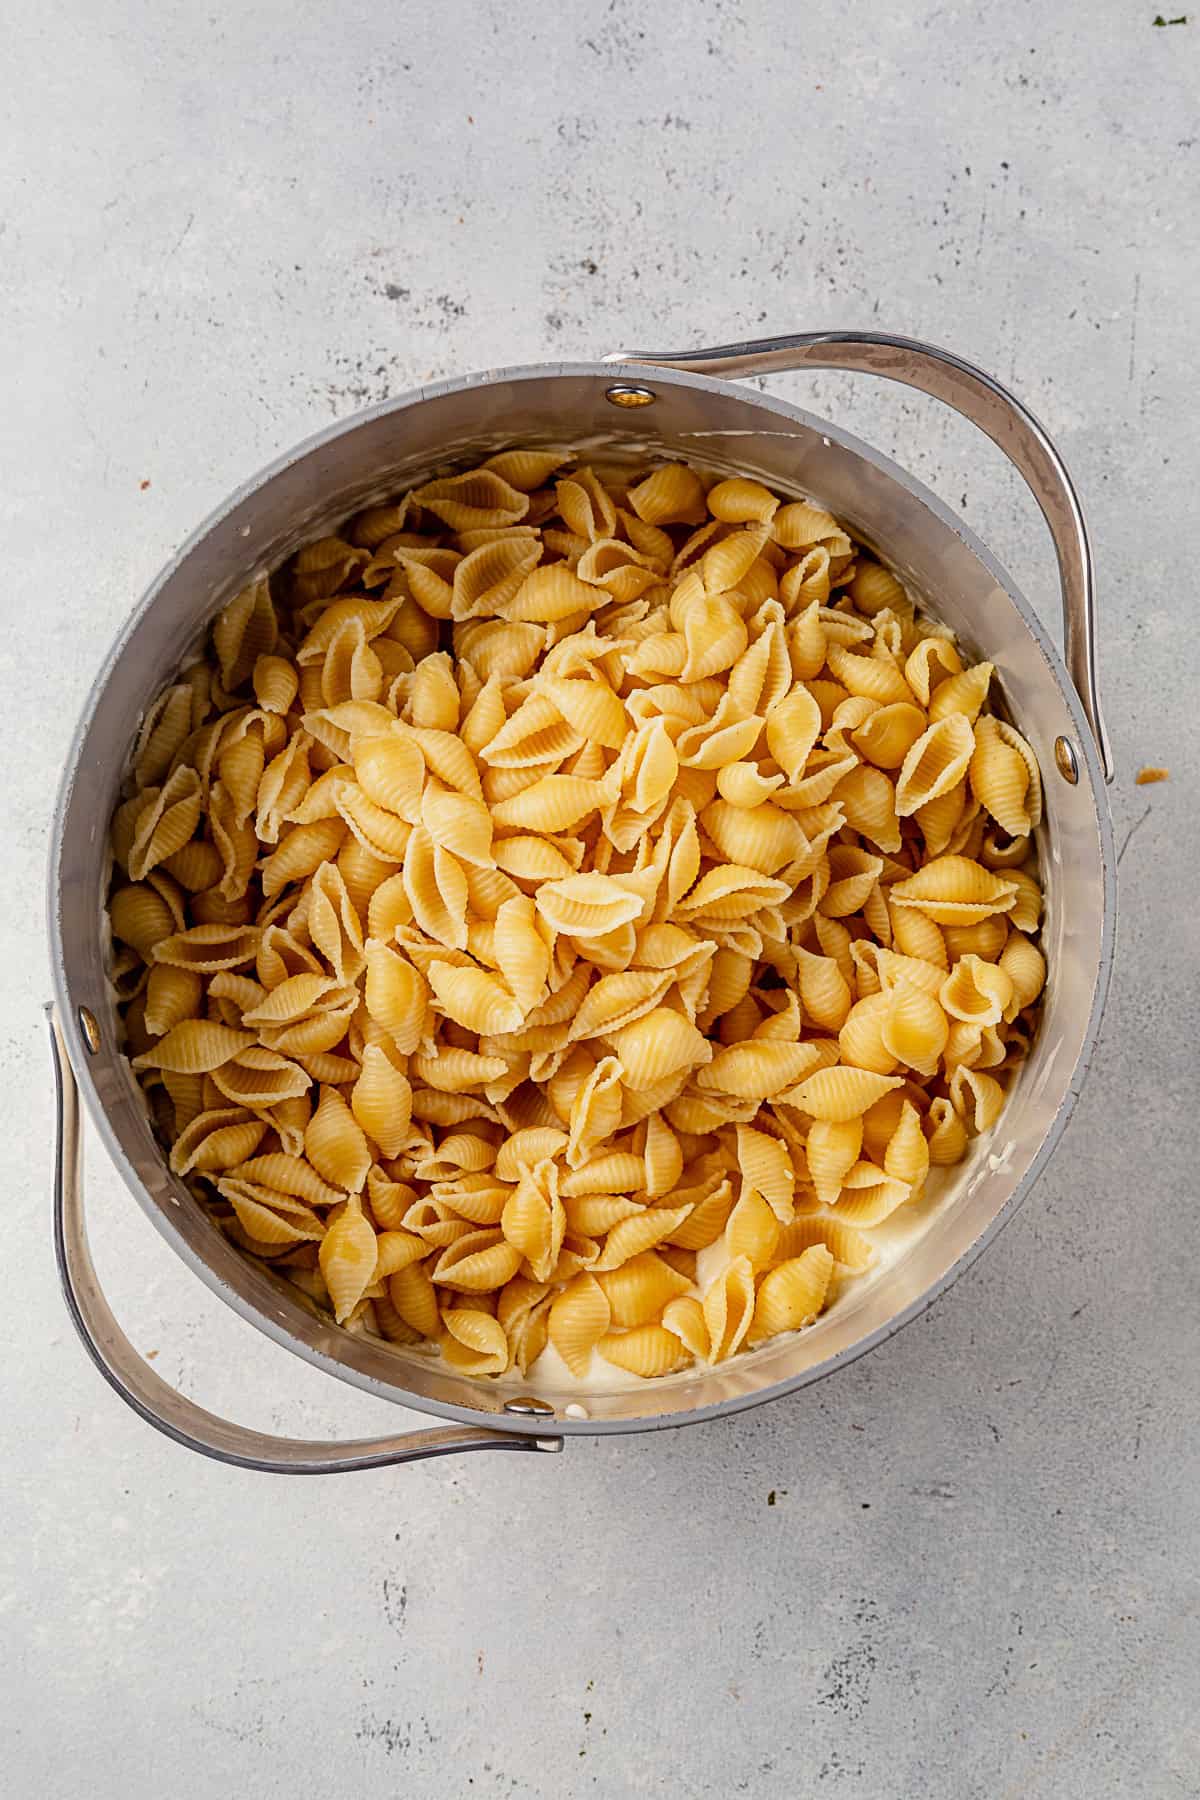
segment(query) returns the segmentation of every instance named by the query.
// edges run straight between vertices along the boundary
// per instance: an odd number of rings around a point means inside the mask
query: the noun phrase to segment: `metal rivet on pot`
[[[555,1411],[554,1407],[545,1401],[529,1396],[518,1396],[506,1401],[504,1405],[504,1412],[525,1416],[544,1417],[553,1417]]]
[[[94,1054],[98,1053],[101,1047],[101,1035],[99,1025],[93,1013],[86,1006],[79,1006],[77,1013],[79,1026],[89,1053]]]
[[[605,397],[611,404],[623,408],[636,408],[646,406],[655,402],[657,395],[651,388],[631,384],[619,383],[606,388]]]
[[[1057,736],[1054,745],[1054,755],[1057,768],[1065,780],[1072,785],[1077,785],[1079,778],[1079,764],[1076,750],[1070,740],[1063,736]]]

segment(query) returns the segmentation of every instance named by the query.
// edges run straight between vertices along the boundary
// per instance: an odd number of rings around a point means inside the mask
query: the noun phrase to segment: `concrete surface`
[[[6,1193],[1,1587],[5,1788],[20,1800],[172,1796],[780,1796],[1179,1796],[1200,1794],[1195,1113],[1198,980],[1195,556],[1196,175],[1200,21],[1157,27],[1146,3],[790,5],[785,0],[434,6],[18,0],[8,14],[0,249],[4,325],[0,465],[5,553],[0,650]],[[40,1010],[47,988],[40,910],[47,817],[74,714],[120,619],[171,549],[233,484],[314,427],[432,374],[634,343],[674,347],[772,329],[870,322],[953,346],[1012,381],[1061,441],[1089,505],[1102,578],[1104,690],[1120,774],[1111,796],[1124,855],[1119,967],[1094,1073],[1067,1137],[1029,1206],[971,1274],[894,1344],[796,1400],[705,1429],[573,1448],[557,1462],[483,1458],[311,1483],[256,1478],[193,1460],[126,1414],[85,1363],[59,1305],[49,1251],[50,1086]],[[401,1416],[314,1372],[241,1325],[175,1261],[94,1151],[88,1180],[102,1270],[128,1329],[169,1380],[252,1423],[316,1435],[394,1428]],[[1057,603],[1040,521],[993,451],[928,403],[797,376],[779,383],[903,460],[965,513],[1049,616]],[[1170,765],[1169,785],[1132,785],[1147,762]]]

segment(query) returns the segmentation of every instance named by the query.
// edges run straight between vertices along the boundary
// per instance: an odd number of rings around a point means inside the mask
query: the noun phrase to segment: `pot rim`
[[[1116,864],[1113,831],[1099,755],[1078,695],[1056,647],[1036,613],[988,547],[923,482],[857,436],[789,402],[717,377],[634,363],[558,361],[495,368],[447,378],[364,408],[304,438],[257,470],[215,506],[160,569],[130,613],[91,683],[68,748],[51,822],[46,899],[52,985],[67,1051],[91,1120],[125,1185],[159,1232],[191,1270],[246,1322],[320,1370],[390,1403],[463,1424],[480,1422],[513,1435],[544,1436],[549,1425],[556,1436],[613,1436],[684,1427],[751,1409],[799,1390],[858,1360],[923,1314],[973,1263],[1024,1203],[1067,1126],[1093,1057],[1111,977],[1116,929]],[[725,397],[735,385],[740,399],[773,419],[785,418],[861,458],[916,499],[965,545],[1009,597],[1039,649],[1075,727],[1075,746],[1084,770],[1096,820],[1103,901],[1095,979],[1080,1050],[1049,1128],[1020,1181],[980,1233],[919,1296],[870,1331],[813,1366],[766,1385],[688,1410],[615,1419],[572,1419],[559,1410],[553,1421],[503,1412],[504,1393],[493,1396],[493,1406],[474,1408],[415,1395],[352,1366],[297,1338],[287,1326],[229,1286],[218,1271],[184,1241],[168,1213],[145,1189],[110,1122],[91,1077],[89,1048],[67,986],[59,907],[64,829],[73,782],[101,695],[141,620],[201,542],[260,487],[317,450],[381,418],[457,392],[554,377],[579,377],[681,387]]]

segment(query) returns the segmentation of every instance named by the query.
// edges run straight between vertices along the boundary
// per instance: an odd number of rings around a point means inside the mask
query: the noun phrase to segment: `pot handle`
[[[1042,510],[1055,545],[1061,583],[1066,663],[1091,729],[1106,781],[1113,780],[1113,764],[1100,706],[1096,668],[1094,565],[1081,503],[1065,464],[1043,427],[1020,401],[991,376],[952,353],[917,340],[870,331],[830,331],[797,334],[676,353],[614,353],[604,362],[654,366],[735,378],[806,368],[824,368],[878,375],[919,390],[943,402],[974,424],[999,446],[1022,475]]]
[[[254,1471],[282,1474],[344,1473],[474,1450],[561,1452],[562,1437],[521,1435],[468,1425],[451,1425],[373,1439],[347,1441],[312,1441],[267,1435],[220,1418],[181,1394],[164,1382],[128,1341],[112,1313],[98,1282],[87,1240],[83,1208],[81,1139],[78,1089],[54,1007],[47,1007],[56,1087],[57,1119],[53,1202],[55,1251],[63,1293],[70,1316],[89,1356],[109,1385],[141,1419],[180,1445],[221,1462]]]

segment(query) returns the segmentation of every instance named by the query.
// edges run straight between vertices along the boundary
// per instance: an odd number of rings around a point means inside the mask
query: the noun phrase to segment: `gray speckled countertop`
[[[0,243],[5,375],[0,440],[5,559],[0,643],[7,1249],[1,1569],[6,1773],[21,1800],[179,1796],[627,1796],[1173,1797],[1200,1794],[1197,1266],[1193,1035],[1198,993],[1195,557],[1199,22],[1155,27],[1153,3],[790,5],[781,0],[584,0],[563,7],[197,4],[19,3],[8,43]],[[849,323],[946,343],[1011,381],[1063,445],[1089,508],[1101,575],[1104,691],[1120,773],[1111,795],[1123,857],[1118,968],[1096,1063],[1068,1134],[1025,1211],[934,1311],[876,1354],[794,1400],[691,1432],[573,1445],[561,1459],[478,1458],[312,1483],[257,1478],[191,1459],[125,1413],[86,1364],[59,1305],[49,1248],[50,1085],[40,1008],[48,988],[40,908],[48,814],[74,715],[118,623],[170,550],[238,480],[318,425],[429,377],[494,364]],[[401,1416],[288,1357],[213,1300],[153,1232],[95,1150],[88,1175],[99,1263],[124,1322],[164,1376],[251,1423],[316,1436],[393,1429]],[[995,450],[928,402],[843,379],[786,377],[777,387],[894,454],[964,514],[1052,619],[1053,565],[1038,516]],[[1141,763],[1169,765],[1168,785],[1134,787]]]

